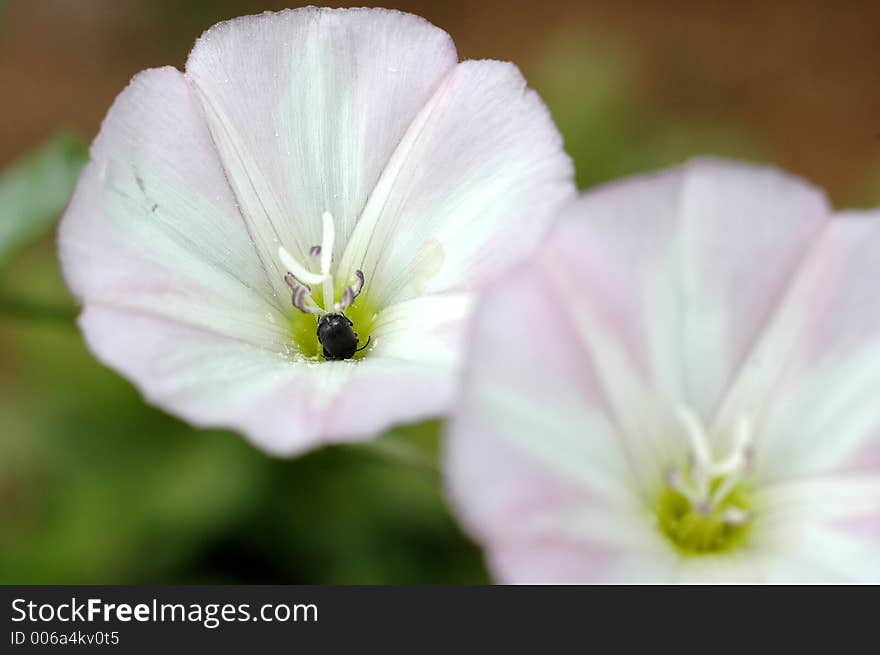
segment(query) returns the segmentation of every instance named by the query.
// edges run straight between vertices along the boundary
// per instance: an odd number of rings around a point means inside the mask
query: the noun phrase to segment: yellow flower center
[[[362,271],[357,270],[351,280],[337,284],[332,270],[335,230],[332,214],[325,211],[322,216],[323,232],[322,243],[311,248],[308,253],[309,258],[318,260],[320,271],[315,273],[313,264],[303,264],[282,246],[278,250],[279,258],[288,270],[283,279],[291,289],[293,310],[288,314],[290,336],[298,354],[316,360],[323,355],[330,359],[360,359],[367,351],[378,310],[361,292],[366,284]],[[319,338],[319,324],[325,340],[323,344]],[[337,315],[348,318],[350,326]],[[321,324],[325,316],[329,322]]]
[[[687,465],[682,467],[671,466],[666,470],[665,485],[658,495],[655,509],[659,528],[682,554],[695,555],[719,553],[739,547],[745,542],[752,524],[752,505],[746,478],[751,466],[751,426],[748,420],[742,419],[737,428],[735,443],[730,453],[720,458],[713,456],[706,433],[699,418],[688,409],[682,408],[677,412],[692,444]]]
[[[314,314],[301,312],[295,308],[288,312],[288,321],[290,338],[298,353],[305,357],[317,360],[321,359],[322,349],[317,337],[317,327],[320,316]],[[362,346],[371,339],[378,310],[367,295],[361,295],[345,311],[345,315],[353,324],[353,329],[357,333],[359,342]],[[370,347],[356,353],[352,359],[358,360],[366,356]]]

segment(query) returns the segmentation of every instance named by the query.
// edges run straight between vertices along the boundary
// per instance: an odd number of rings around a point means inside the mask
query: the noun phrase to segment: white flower
[[[133,381],[149,400],[199,426],[235,427],[267,451],[289,455],[328,441],[366,439],[392,424],[442,414],[449,406],[463,322],[469,312],[471,290],[532,248],[574,189],[571,165],[545,106],[511,64],[491,61],[459,62],[450,36],[418,17],[388,10],[308,8],[234,19],[214,26],[197,41],[183,73],[171,67],[141,72],[115,101],[91,149],[91,159],[60,227],[60,254],[67,283],[85,307],[79,323],[95,356]],[[344,312],[361,351],[343,361],[325,361],[315,330],[324,312]],[[338,342],[332,356],[347,354]]]
[[[577,201],[536,258],[519,269],[517,286],[499,284],[479,303],[463,398],[452,420],[445,463],[450,497],[472,535],[484,546],[494,575],[508,582],[880,582],[880,302],[880,212],[832,214],[822,193],[791,177],[768,169],[715,161],[698,161],[672,171],[604,186]]]

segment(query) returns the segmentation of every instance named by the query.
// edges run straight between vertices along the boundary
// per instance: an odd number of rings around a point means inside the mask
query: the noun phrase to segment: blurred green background
[[[404,428],[382,438],[383,449],[356,446],[328,448],[291,462],[268,458],[231,433],[196,430],[143,404],[132,386],[91,359],[72,321],[77,311],[62,283],[55,257],[53,227],[86,156],[85,149],[112,100],[137,70],[168,64],[181,66],[196,35],[219,19],[285,6],[279,3],[232,0],[181,3],[169,0],[16,0],[0,4],[0,526],[0,583],[401,583],[489,581],[478,550],[460,532],[444,504],[437,477],[424,467],[408,465],[383,451],[406,447],[435,458],[441,426],[436,423]],[[454,35],[461,57],[515,60],[550,106],[575,160],[581,187],[707,153],[774,162],[828,188],[837,206],[867,206],[880,201],[880,4],[820,2],[628,2],[623,0],[524,2],[420,1],[395,2],[394,7],[421,14]]]

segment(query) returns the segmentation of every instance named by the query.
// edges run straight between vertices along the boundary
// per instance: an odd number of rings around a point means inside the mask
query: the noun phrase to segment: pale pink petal
[[[880,305],[877,301],[877,282],[880,278],[880,212],[841,214],[824,230],[770,329],[744,369],[725,406],[729,413],[750,413],[755,417],[760,437],[756,461],[760,475],[771,480],[840,471],[880,473]]]
[[[462,394],[447,433],[444,467],[449,498],[469,533],[486,547],[489,564],[500,581],[521,582],[599,581],[606,578],[599,562],[589,561],[591,552],[602,562],[619,557],[643,535],[629,520],[640,501],[624,447],[606,418],[603,401],[577,333],[546,286],[546,279],[539,268],[530,264],[516,269],[513,284],[499,284],[481,300],[474,323]]]
[[[389,425],[438,416],[450,403],[452,379],[445,363],[433,365],[394,355],[393,345],[384,346],[387,353],[357,361],[313,362],[279,352],[273,352],[224,334],[189,327],[175,321],[107,306],[91,305],[83,313],[79,321],[91,350],[99,359],[132,380],[148,400],[200,427],[220,427],[238,430],[260,448],[277,455],[293,455],[328,442],[355,441],[372,437]],[[427,347],[435,343],[433,332],[424,332]],[[436,329],[442,344],[443,322],[438,322]]]
[[[567,224],[557,231],[543,259],[558,263],[559,278],[593,333],[618,341],[622,352],[645,383],[670,403],[687,405],[708,421],[783,296],[801,260],[830,215],[823,193],[799,180],[772,169],[714,160],[699,160],[661,174],[610,184],[586,195],[569,210]]]
[[[607,582],[606,573],[617,556],[617,551],[596,545],[575,542],[567,543],[564,537],[558,536],[543,543],[539,538],[526,543],[503,543],[496,549],[490,551],[487,565],[496,581],[505,584],[591,584]]]
[[[728,388],[766,326],[830,213],[823,194],[796,179],[766,168],[702,160],[664,174],[613,184],[582,197],[535,259],[515,270],[507,284],[496,284],[481,298],[471,337],[463,393],[449,429],[445,467],[450,499],[468,530],[486,548],[493,571],[505,581],[616,581],[761,580],[765,575],[754,558],[686,558],[659,532],[653,506],[665,466],[686,461],[681,424],[675,421],[675,408],[688,405],[709,425]]]
[[[769,582],[790,582],[880,583],[880,474],[827,477],[812,476],[779,482],[767,482],[759,488],[755,501],[762,509],[753,530],[755,545],[774,562],[767,569]]]
[[[466,61],[452,70],[404,135],[355,228],[340,266],[342,272],[360,269],[367,274],[367,290],[383,305],[431,292],[475,288],[533,249],[563,206],[574,194],[572,163],[562,149],[562,140],[545,105],[512,64],[493,61]]]
[[[276,255],[279,244],[304,261],[311,246],[321,243],[321,214],[327,210],[335,217],[337,233],[335,256],[337,260],[370,194],[405,131],[458,59],[449,35],[417,16],[381,9],[327,9],[310,7],[238,18],[213,26],[198,40],[187,62],[186,75],[193,83],[204,106],[207,120],[262,263],[272,275],[279,295],[283,290],[283,271]]]
[[[236,428],[269,452],[291,454],[329,441],[367,438],[392,425],[441,414],[450,404],[463,324],[471,305],[460,276],[480,277],[468,267],[456,272],[457,283],[429,289],[424,284],[456,258],[444,253],[446,230],[465,228],[435,213],[399,238],[419,245],[416,268],[398,259],[398,276],[418,291],[379,305],[368,356],[356,362],[305,361],[291,340],[288,316],[294,311],[276,252],[281,244],[301,259],[321,238],[322,212],[334,215],[337,260],[379,179],[415,180],[415,170],[459,167],[473,176],[497,167],[499,178],[484,194],[474,190],[472,176],[437,175],[424,197],[440,209],[473,218],[459,203],[483,207],[493,196],[509,214],[511,198],[524,202],[556,187],[571,191],[570,166],[545,109],[512,68],[497,64],[457,68],[457,55],[448,35],[418,17],[387,10],[328,10],[309,8],[237,19],[213,27],[199,40],[188,61],[186,75],[169,68],[139,74],[115,102],[92,148],[92,158],[61,226],[59,244],[66,279],[85,308],[80,322],[90,347],[101,360],[130,378],[149,400],[200,426]],[[501,239],[484,262],[491,271],[544,228],[565,193],[552,194],[519,239]],[[541,152],[566,179],[549,182],[538,161],[530,188],[522,170],[505,162],[519,152],[510,139],[520,133],[525,147]],[[439,107],[431,139],[445,132],[433,158],[407,141],[426,104]],[[472,238],[458,233],[462,242],[486,246],[501,228],[498,210],[483,222],[469,222]],[[382,175],[392,158],[399,163],[403,141],[412,152],[406,174]],[[478,121],[498,133],[495,140],[475,137],[470,124]],[[411,197],[404,184],[395,193]]]
[[[59,229],[60,258],[67,283],[81,302],[122,308],[220,332],[269,348],[276,348],[285,324],[281,305],[257,259],[218,160],[197,101],[182,74],[170,67],[141,72],[114,102],[91,149],[91,161],[83,173]]]

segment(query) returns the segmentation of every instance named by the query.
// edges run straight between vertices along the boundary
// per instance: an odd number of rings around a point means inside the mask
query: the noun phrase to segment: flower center
[[[282,246],[278,250],[278,256],[288,271],[283,279],[292,291],[292,304],[298,311],[290,314],[290,333],[301,354],[311,358],[321,355],[326,359],[337,360],[355,358],[365,351],[371,339],[369,333],[376,313],[363,301],[353,306],[364,287],[365,279],[363,272],[358,269],[348,285],[341,289],[339,300],[335,301],[336,289],[332,269],[335,240],[335,227],[332,215],[326,211],[322,215],[322,244],[310,247],[309,258],[318,260],[319,272],[312,271],[308,265],[304,265]],[[320,285],[321,294],[317,299],[313,294],[313,286]]]
[[[690,451],[686,467],[672,466],[666,470],[665,485],[660,494],[657,510],[659,525],[664,534],[683,552],[689,554],[705,554],[721,552],[736,547],[744,541],[751,523],[750,501],[744,481],[751,468],[752,425],[745,416],[737,424],[733,449],[721,458],[713,456],[704,426],[699,417],[687,408],[680,408],[677,413],[690,441]]]

